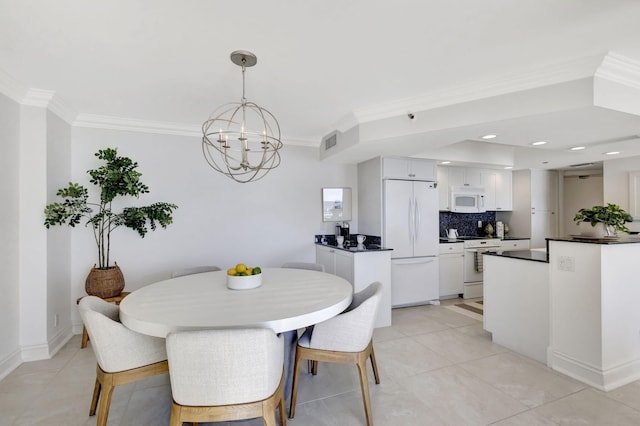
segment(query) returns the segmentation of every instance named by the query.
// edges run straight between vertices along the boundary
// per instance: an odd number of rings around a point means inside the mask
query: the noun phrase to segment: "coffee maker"
[[[336,231],[335,235],[338,236],[343,236],[346,242],[347,241],[348,241],[350,233],[349,230],[349,226],[348,222],[343,222],[342,224],[338,223],[337,225],[336,223]]]

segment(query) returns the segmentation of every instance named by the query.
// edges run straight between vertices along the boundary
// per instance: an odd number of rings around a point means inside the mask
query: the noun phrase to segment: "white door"
[[[413,256],[437,256],[439,249],[439,233],[438,192],[433,183],[415,181],[413,186],[414,206],[414,243]]]
[[[354,281],[354,257],[353,253],[343,251],[339,250],[334,251],[335,259],[335,275],[339,276],[347,280],[353,285]]]
[[[334,250],[328,247],[316,246],[316,263],[322,264],[325,268],[325,272],[331,274],[335,274],[335,261]]]
[[[392,254],[392,258],[397,258],[410,257],[414,256],[413,251],[413,217],[414,213],[413,200],[413,182],[396,180],[385,180],[384,187],[384,232],[383,245],[393,249]]]
[[[531,213],[531,248],[546,248],[546,238],[552,238],[557,236],[557,222],[555,212],[547,211],[535,211]]]
[[[461,252],[459,253],[445,254],[441,254],[438,259],[439,263],[439,297],[463,294],[463,270],[464,266],[463,259],[464,254]]]

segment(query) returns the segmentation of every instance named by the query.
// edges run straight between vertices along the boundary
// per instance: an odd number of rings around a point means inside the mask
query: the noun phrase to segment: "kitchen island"
[[[494,342],[526,356],[546,364],[549,338],[549,287],[547,253],[533,250],[520,250],[486,253],[483,258],[484,268],[483,274],[484,284],[484,328],[491,333]]]
[[[640,238],[632,236],[614,239],[608,238],[565,237],[547,240],[548,263],[534,258],[541,255],[508,252],[484,255],[485,314],[485,329],[493,333],[494,341],[532,358],[544,362],[553,369],[601,390],[610,391],[640,378],[640,310],[634,304],[640,297],[640,285],[637,262],[640,257]]]
[[[590,239],[572,237],[548,240],[549,249],[550,335],[547,363],[552,368],[599,389],[608,391],[640,379],[640,310],[635,304],[640,298],[640,286],[638,262],[640,258],[640,238],[634,237],[615,239]]]

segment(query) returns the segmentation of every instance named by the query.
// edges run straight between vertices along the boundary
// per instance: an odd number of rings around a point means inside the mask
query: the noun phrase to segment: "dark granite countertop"
[[[381,238],[378,236],[366,235],[366,239],[363,245],[357,244],[356,237],[357,234],[350,235],[346,238],[343,246],[339,246],[337,245],[335,236],[330,234],[319,235],[315,235],[315,244],[325,246],[344,251],[361,253],[368,252],[372,252],[389,251],[394,249],[381,246]]]
[[[548,263],[547,253],[545,252],[534,250],[516,250],[514,251],[509,251],[487,252],[483,253],[484,255],[488,255],[509,258]]]
[[[355,252],[359,253],[368,252],[372,252],[389,251],[394,250],[391,248],[381,247],[375,244],[371,244],[367,245],[366,243],[362,245],[358,245],[358,244],[350,246],[338,246],[334,244],[328,244],[316,243],[316,245],[324,246],[339,250],[350,252]]]
[[[455,240],[441,237],[439,239],[440,244],[441,243],[463,243],[463,241],[458,239]]]
[[[595,237],[591,237],[576,235],[564,237],[556,238],[547,238],[547,241],[559,241],[580,243],[608,245],[621,244],[625,244],[640,243],[640,237],[634,234],[634,235],[623,236],[617,237],[607,237],[601,238]]]

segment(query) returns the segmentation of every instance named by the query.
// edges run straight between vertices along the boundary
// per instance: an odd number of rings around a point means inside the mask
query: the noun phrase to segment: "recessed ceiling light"
[[[618,151],[612,151],[604,153],[606,155],[616,155],[621,153]]]
[[[497,135],[495,134],[488,134],[481,137],[481,138],[486,140],[488,139],[492,139],[497,137]]]
[[[532,142],[531,145],[536,146],[544,145],[548,143],[547,141],[535,141],[537,142]]]
[[[583,146],[577,146],[575,147],[570,148],[570,150],[575,151],[582,150],[586,148]]]
[[[508,170],[510,169],[513,169],[513,166],[506,166],[503,168]]]
[[[441,164],[449,164],[452,162],[450,161],[442,161]]]

